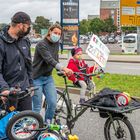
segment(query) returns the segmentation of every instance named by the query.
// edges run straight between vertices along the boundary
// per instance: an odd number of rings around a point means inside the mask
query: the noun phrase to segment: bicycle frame
[[[59,119],[58,120],[59,117],[65,119],[70,133],[75,124],[75,123],[80,116],[89,108],[90,108],[92,112],[98,112],[102,118],[106,118],[106,120],[104,126],[104,135],[106,140],[113,140],[114,136],[115,137],[118,139],[122,138],[122,139],[126,140],[127,138],[127,133],[129,133],[128,136],[130,139],[131,140],[136,140],[135,132],[133,127],[128,119],[128,117],[123,113],[132,113],[133,110],[140,109],[140,101],[139,101],[135,98],[131,97],[131,102],[127,105],[120,105],[117,101],[117,95],[123,94],[121,93],[123,92],[118,93],[118,91],[114,90],[111,89],[111,92],[108,91],[110,90],[104,89],[98,93],[96,97],[96,95],[92,98],[86,101],[82,104],[77,104],[74,109],[73,108],[73,105],[69,95],[68,88],[73,86],[67,84],[66,76],[62,75],[59,76],[63,76],[65,84],[65,88],[63,91],[57,89],[57,93],[61,96],[58,98],[58,101],[62,99],[62,103],[59,108],[56,112],[54,119],[56,124],[61,123]],[[111,100],[113,97],[114,101],[112,105],[111,103],[106,105],[102,104],[97,104],[100,102],[95,102],[99,99],[103,99],[103,97],[105,97],[104,99],[109,95],[111,95]],[[64,109],[63,104],[67,105],[66,106],[66,110]],[[62,112],[62,115],[66,115],[64,116],[66,117],[60,116]],[[107,103],[110,98],[106,98],[108,99],[107,101]],[[75,113],[73,113],[73,109],[75,111]],[[100,94],[103,92],[105,94]],[[112,129],[113,131],[110,130]]]
[[[62,97],[63,101],[64,103],[65,101],[67,110],[67,114],[66,118],[63,117],[61,116],[63,119],[66,119],[67,123],[69,128],[71,129],[73,126],[71,127],[70,125],[74,123],[88,108],[92,108],[89,106],[83,106],[82,104],[80,105],[81,104],[76,105],[76,107],[74,109],[75,114],[73,116],[72,110],[73,112],[73,105],[71,100],[69,94],[68,88],[70,87],[74,87],[76,86],[68,85],[67,82],[66,76],[63,76],[64,80],[65,88],[63,91],[57,89],[57,93],[60,95],[60,99],[59,97],[58,102]],[[61,74],[60,76],[62,76]]]

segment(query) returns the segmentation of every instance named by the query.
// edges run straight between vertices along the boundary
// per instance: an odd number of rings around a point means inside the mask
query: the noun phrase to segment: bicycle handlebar
[[[99,71],[101,72],[95,73],[87,74],[85,73],[79,72],[75,72],[73,73],[77,76],[82,75],[87,77],[96,76],[100,74],[105,74],[103,70]]]
[[[28,88],[24,91],[20,91],[22,90],[20,89],[11,88],[10,93],[7,95],[0,93],[0,97],[4,97],[8,98],[10,96],[17,96],[19,100],[20,99],[25,98],[26,97],[32,93],[32,91],[34,91],[38,89],[38,87],[31,87],[33,88]],[[20,98],[20,96],[21,96],[21,97]]]
[[[100,71],[98,73],[94,73],[88,74],[80,72],[75,72],[73,73],[77,76],[82,75],[89,77],[92,76],[96,76],[100,74],[105,74],[105,73],[101,68]],[[57,71],[57,74],[60,76],[66,76],[63,71]]]

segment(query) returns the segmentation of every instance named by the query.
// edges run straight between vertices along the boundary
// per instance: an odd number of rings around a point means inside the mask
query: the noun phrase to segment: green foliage
[[[94,80],[96,84],[97,91],[98,91],[106,87],[108,87],[114,89],[115,89],[129,93],[132,96],[136,96],[140,97],[140,85],[139,87],[140,76],[132,75],[115,74],[112,74],[106,73],[103,78],[99,79],[95,77],[94,76]],[[53,72],[53,76],[55,80],[56,85],[59,86],[64,87],[64,81],[62,77],[60,77],[57,75],[55,69]],[[68,81],[69,85],[71,83],[72,85],[72,82],[70,81]]]
[[[117,28],[114,24],[114,22],[112,18],[109,18],[105,20],[102,20],[98,18],[94,18],[96,19],[88,20],[82,20],[80,23],[80,34],[87,34],[89,32],[93,32],[94,34],[98,34],[102,32],[106,32],[110,33],[118,30],[117,29]]]
[[[80,23],[80,34],[87,34],[89,29],[89,22],[88,21],[84,19],[84,21],[83,19]]]
[[[104,27],[106,32],[110,33],[116,31],[117,29],[117,28],[114,24],[114,22],[112,18],[107,18],[109,19],[104,20],[105,26]]]
[[[137,29],[137,27],[121,27],[122,31],[125,32],[130,32],[138,30]]]
[[[99,19],[100,18],[96,18],[94,19],[88,22],[91,22],[89,23],[90,27],[89,28],[90,32],[92,32],[96,34],[98,34],[103,31],[104,27],[104,21]]]
[[[139,96],[140,98],[140,85],[139,87],[140,76],[133,75],[113,74],[105,74],[104,78],[102,79],[95,79],[95,84],[96,82],[97,89],[99,89],[99,90],[105,87],[109,87],[115,89],[119,89],[117,90],[123,91],[129,93],[129,94],[135,96]]]
[[[34,26],[33,24],[33,29],[35,29],[36,33],[40,33],[39,34],[41,33],[41,29],[47,29],[51,26],[50,25],[49,19],[47,19],[42,16],[37,16],[35,22]]]

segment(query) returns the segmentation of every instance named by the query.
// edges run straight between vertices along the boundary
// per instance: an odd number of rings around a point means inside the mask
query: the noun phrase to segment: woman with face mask
[[[36,47],[33,63],[33,70],[34,86],[38,87],[39,89],[35,91],[35,93],[32,99],[33,99],[33,111],[40,113],[41,109],[42,101],[42,96],[44,93],[47,103],[47,109],[45,115],[45,121],[46,123],[50,123],[51,122],[54,115],[57,101],[57,94],[52,74],[53,67],[54,68],[58,70],[63,71],[67,74],[70,75],[74,72],[73,71],[65,67],[60,63],[59,63],[58,59],[59,43],[60,38],[61,40],[62,33],[62,29],[60,25],[56,24],[49,28],[48,33],[43,40],[38,43]]]

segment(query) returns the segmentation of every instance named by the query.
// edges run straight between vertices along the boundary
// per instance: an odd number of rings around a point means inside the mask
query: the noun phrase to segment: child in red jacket
[[[69,60],[67,68],[68,68],[72,70],[74,71],[72,72],[79,72],[86,73],[88,74],[93,72],[96,68],[94,66],[90,67],[88,67],[88,66],[84,60],[82,58],[82,48],[78,47],[74,48],[71,51],[72,58]],[[85,77],[82,75],[78,76],[78,77],[74,74],[73,74],[67,78],[70,80],[74,82],[73,83],[81,88],[80,93],[80,101],[78,102],[82,103],[85,102],[85,95],[87,87],[87,82],[86,84]]]

